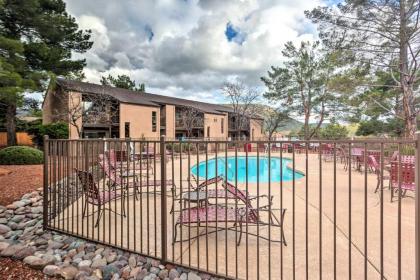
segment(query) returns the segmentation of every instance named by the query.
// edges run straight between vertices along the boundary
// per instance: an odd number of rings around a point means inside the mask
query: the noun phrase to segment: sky
[[[298,42],[316,39],[316,28],[304,15],[304,11],[332,1],[330,0],[169,0],[66,0],[68,12],[75,17],[81,29],[92,29],[93,48],[84,54],[75,54],[77,58],[82,57],[87,59],[87,65],[85,69],[86,81],[99,83],[101,76],[124,74],[128,75],[138,83],[145,82],[147,92],[214,103],[227,103],[220,89],[224,82],[239,79],[251,87],[257,87],[262,93],[265,89],[259,78],[265,75],[272,65],[276,66],[281,65],[282,59],[281,52],[286,41]]]

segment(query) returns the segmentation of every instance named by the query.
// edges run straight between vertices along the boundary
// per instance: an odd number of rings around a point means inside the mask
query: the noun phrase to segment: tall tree
[[[79,30],[75,19],[67,13],[65,3],[61,0],[5,0],[0,2],[0,34],[2,42],[1,51],[1,71],[7,71],[0,86],[0,103],[6,107],[6,122],[8,137],[8,145],[16,145],[16,127],[15,123],[16,109],[23,98],[23,92],[45,90],[47,74],[65,76],[80,73],[86,64],[84,59],[75,60],[71,58],[73,52],[82,53],[91,48],[90,31]],[[10,43],[13,42],[14,48]]]
[[[302,42],[300,46],[296,47],[292,42],[285,43],[285,48],[282,53],[286,61],[283,67],[276,67],[272,66],[271,71],[268,71],[268,76],[261,78],[267,89],[264,97],[273,102],[277,102],[277,107],[281,109],[283,114],[287,115],[304,116],[304,138],[308,140],[315,135],[325,119],[336,107],[337,99],[330,90],[330,81],[333,75],[335,65],[332,54],[322,54],[318,41],[312,44],[308,42]],[[310,122],[316,119],[316,126],[310,126]]]
[[[256,102],[260,95],[256,89],[246,86],[241,80],[237,80],[233,82],[226,82],[222,87],[222,91],[225,96],[229,101],[233,109],[234,121],[235,129],[237,133],[237,137],[241,137],[240,132],[244,130],[249,123],[250,119],[257,115],[257,109]]]
[[[284,114],[283,110],[276,108],[277,109],[273,109],[269,108],[271,109],[265,113],[264,116],[264,129],[268,135],[269,139],[272,139],[273,134],[280,128],[286,125],[286,121],[289,120],[288,116]]]
[[[420,13],[420,2],[416,0],[397,0],[393,1],[385,0],[347,0],[343,3],[335,6],[319,7],[305,12],[308,18],[319,25],[320,36],[325,44],[333,48],[338,48],[345,50],[359,62],[368,64],[373,72],[380,71],[387,71],[392,78],[392,83],[385,85],[391,88],[397,88],[401,93],[402,117],[404,118],[406,135],[411,137],[417,129],[417,117],[419,113],[418,95],[419,91],[418,87],[420,77],[419,73],[420,37],[419,23]],[[378,98],[374,103],[381,104],[382,100]],[[370,87],[370,84],[364,86]]]
[[[131,78],[127,75],[122,74],[124,75],[119,75],[115,78],[114,76],[110,75],[106,77],[102,76],[101,79],[101,84],[103,85],[114,86],[112,87],[122,88],[135,91],[144,92],[145,92],[145,84],[143,83],[139,84],[137,88],[135,80],[131,80]]]

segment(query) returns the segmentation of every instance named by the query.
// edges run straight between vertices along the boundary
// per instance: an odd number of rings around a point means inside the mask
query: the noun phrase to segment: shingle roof
[[[213,104],[166,96],[135,91],[90,83],[83,82],[63,79],[58,77],[56,83],[65,90],[77,91],[77,92],[97,94],[106,94],[115,98],[123,103],[127,103],[151,106],[159,106],[163,104],[166,104],[178,106],[189,106],[206,113],[218,114],[222,114],[230,112],[233,112],[233,109],[227,106]]]

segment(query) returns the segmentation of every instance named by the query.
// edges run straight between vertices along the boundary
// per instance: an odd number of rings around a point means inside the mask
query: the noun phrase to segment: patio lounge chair
[[[194,179],[189,181],[190,185],[190,190],[184,190],[179,194],[176,193],[176,189],[172,187],[172,194],[174,198],[173,203],[171,209],[171,214],[174,210],[174,203],[178,200],[180,204],[184,201],[184,209],[187,205],[187,203],[192,201],[190,198],[190,194],[194,192],[205,192],[206,200],[213,199],[236,199],[237,197],[234,191],[236,188],[228,182],[226,188],[230,188],[230,190],[223,189],[209,188],[209,186],[215,184],[220,183],[220,187],[224,185],[222,184],[226,184],[225,180],[223,176],[219,176],[205,180],[199,183],[196,177],[191,174],[191,178]],[[247,196],[250,200],[258,198],[257,196],[253,196],[248,194],[246,190],[242,190],[238,189],[239,195]],[[259,197],[268,199],[268,195],[260,195]],[[195,186],[191,183],[195,182]]]
[[[75,169],[78,178],[82,186],[83,192],[86,197],[84,201],[84,204],[82,212],[82,218],[85,217],[88,204],[93,204],[91,205],[97,206],[97,219],[95,225],[96,228],[98,225],[104,210],[108,210],[117,214],[125,217],[125,203],[124,194],[122,197],[122,214],[117,213],[110,209],[105,207],[106,204],[114,200],[121,198],[121,194],[119,194],[114,190],[99,190],[99,189],[94,180],[93,174],[91,172]]]
[[[103,160],[103,155],[100,155],[98,162],[100,166],[109,180],[108,182],[110,186],[116,188],[118,187],[123,190],[127,190],[130,188],[136,188],[137,191],[141,192],[141,188],[146,188],[152,186],[162,186],[162,180],[154,180],[152,177],[147,180],[147,176],[143,176],[142,180],[139,182],[140,174],[132,173],[125,173],[118,172],[112,168],[107,160]],[[174,186],[172,180],[166,180],[167,186]],[[131,181],[128,179],[132,178],[135,180]],[[136,194],[136,200],[137,198],[137,192]]]
[[[287,245],[284,235],[283,225],[286,209],[271,209],[272,203],[256,208],[252,207],[251,200],[242,192],[241,192],[234,186],[228,182],[224,182],[223,185],[227,191],[234,195],[237,200],[245,204],[245,207],[228,207],[221,205],[213,205],[199,206],[190,208],[182,209],[174,227],[173,243],[187,241],[198,238],[204,235],[214,233],[223,230],[230,230],[239,231],[240,235],[236,243],[239,247],[243,231],[243,225],[252,226],[268,226],[280,228],[281,232],[281,240],[272,240],[266,237],[250,232],[246,233],[250,235],[259,237],[260,239],[269,240],[272,242],[279,242],[287,246]],[[181,225],[189,227],[199,227],[203,224],[206,224],[206,227],[213,230],[202,233],[190,238],[182,240],[177,240],[177,227],[181,227]],[[228,227],[218,227],[215,225],[209,225],[218,222],[223,225],[227,222],[233,223],[233,225]],[[281,218],[279,219],[274,215],[273,210],[281,210]],[[261,213],[268,213],[268,221],[262,221]]]
[[[109,151],[105,153],[106,157],[108,158],[109,162],[113,169],[127,171],[125,170],[134,171],[147,171],[149,174],[149,171],[152,175],[154,171],[153,169],[153,165],[152,164],[148,164],[143,161],[142,161],[137,158],[130,161],[129,162],[125,152],[126,151],[119,151],[118,154],[115,150],[111,149]],[[134,162],[137,161],[137,163]]]
[[[402,162],[400,163],[395,161],[391,163],[390,175],[391,191],[391,202],[393,202],[394,192],[399,193],[404,197],[407,191],[411,191],[415,192],[416,187],[415,178],[415,163],[410,163]],[[399,172],[400,176],[397,176]]]

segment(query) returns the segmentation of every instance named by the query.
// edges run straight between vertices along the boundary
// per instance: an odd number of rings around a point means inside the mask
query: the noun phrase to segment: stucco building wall
[[[265,135],[262,130],[263,122],[262,120],[251,119],[250,122],[250,136],[251,140],[259,140],[264,137],[265,137]]]
[[[125,124],[126,122],[130,123],[130,138],[154,138],[158,139],[160,135],[160,112],[159,107],[143,106],[130,104],[120,103],[120,138],[125,138]],[[152,131],[152,112],[156,112],[156,131]]]
[[[169,139],[174,139],[175,137],[175,129],[176,131],[175,122],[175,106],[171,105],[165,105],[166,121],[166,125],[165,123],[166,129],[166,134],[165,136]]]
[[[204,137],[216,138],[221,139],[226,139],[228,134],[228,119],[227,114],[223,115],[206,113],[205,115],[204,113]],[[222,121],[223,123],[223,132],[222,129]],[[210,132],[210,135],[207,134]]]

